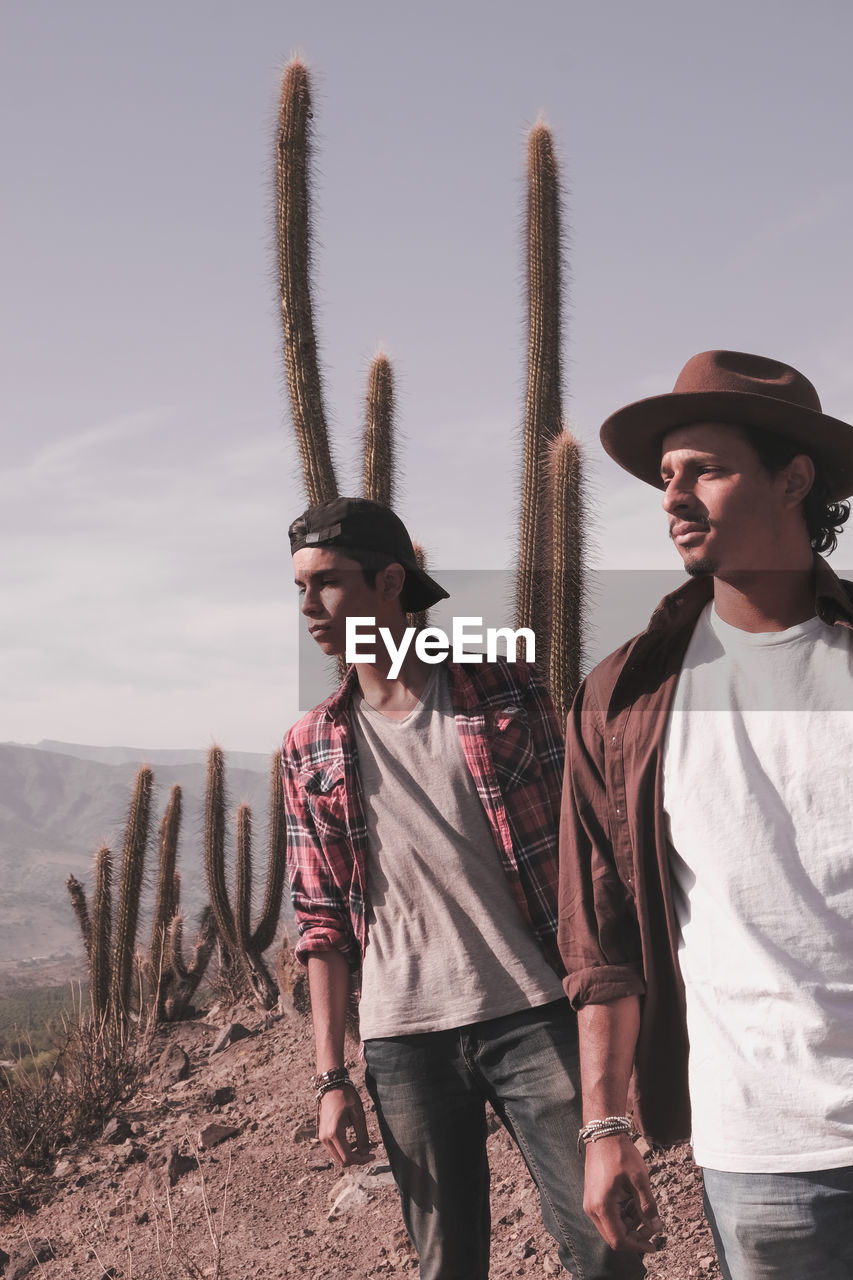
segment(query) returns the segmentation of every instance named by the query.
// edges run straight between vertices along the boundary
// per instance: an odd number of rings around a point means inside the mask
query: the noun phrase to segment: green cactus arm
[[[183,953],[183,917],[181,912],[177,911],[173,916],[169,925],[166,942],[166,949],[167,964],[179,981],[185,981],[187,974]]]
[[[228,896],[225,874],[225,771],[224,754],[221,748],[214,744],[208,754],[205,808],[205,829],[204,840],[205,868],[211,905],[220,935],[224,943],[232,950],[236,949],[237,943],[236,927]]]
[[[185,963],[183,955],[183,918],[179,911],[174,915],[170,924],[167,945],[169,971],[172,976],[164,1001],[163,1017],[172,1022],[186,1016],[191,998],[199,986],[209,963],[218,936],[212,911],[208,905],[203,909],[199,922],[199,930],[190,964]]]
[[[80,926],[85,950],[88,957],[91,945],[91,926],[84,886],[70,873],[66,883],[74,912]]]
[[[270,774],[269,852],[265,895],[259,920],[252,937],[252,946],[262,954],[273,943],[280,916],[284,887],[286,864],[286,820],[281,772],[282,765],[280,749],[273,756]]]
[[[276,147],[276,233],[280,298],[283,327],[285,364],[293,419],[310,506],[337,496],[337,488],[324,411],[310,288],[311,237],[309,189],[311,97],[308,69],[300,59],[294,59],[285,70],[281,93]]]
[[[95,866],[95,883],[92,906],[89,957],[91,999],[94,1013],[98,1020],[103,1019],[109,1010],[111,969],[110,961],[112,930],[112,855],[108,846],[102,845],[96,853]]]
[[[157,986],[166,958],[164,952],[169,923],[176,909],[175,879],[176,873],[177,847],[182,813],[182,794],[180,786],[174,785],[159,828],[159,869],[149,957],[154,982]]]
[[[363,450],[363,492],[365,497],[388,506],[393,506],[394,470],[393,427],[393,409],[394,405],[392,372],[390,363],[385,353],[379,353],[372,362],[369,370]]]
[[[206,969],[212,954],[217,938],[215,919],[209,906],[204,906],[199,921],[198,932],[191,959],[185,970],[186,981],[190,984],[190,994],[195,991]]]
[[[585,599],[584,566],[584,517],[582,456],[578,442],[570,432],[564,431],[551,445],[548,462],[552,515],[552,551],[551,594],[552,638],[548,669],[549,685],[561,724],[565,724],[570,705],[579,684],[583,657],[583,622]]]
[[[529,134],[527,164],[527,231],[528,349],[520,535],[517,586],[517,626],[532,627],[536,636],[538,657],[547,661],[549,629],[547,496],[544,473],[547,444],[561,431],[562,409],[561,327],[562,315],[561,284],[562,254],[559,179],[552,137],[547,127],[539,122]]]
[[[135,944],[147,841],[153,778],[151,767],[143,766],[137,774],[125,831],[121,878],[117,902],[113,947],[112,979],[110,999],[113,1016],[123,1020],[129,1013]]]
[[[236,868],[236,922],[237,938],[242,952],[248,953],[252,948],[251,925],[252,870],[251,835],[251,812],[248,804],[241,804],[238,808],[236,818],[237,832],[236,845],[237,849]]]

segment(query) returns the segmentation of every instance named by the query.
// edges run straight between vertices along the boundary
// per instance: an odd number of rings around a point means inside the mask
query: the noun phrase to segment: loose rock
[[[202,1128],[199,1134],[199,1145],[204,1151],[226,1140],[237,1136],[241,1132],[240,1127],[214,1123],[210,1123]]]
[[[210,1050],[210,1056],[223,1051],[238,1041],[253,1035],[244,1025],[238,1022],[234,1022],[227,1025],[220,1033]]]

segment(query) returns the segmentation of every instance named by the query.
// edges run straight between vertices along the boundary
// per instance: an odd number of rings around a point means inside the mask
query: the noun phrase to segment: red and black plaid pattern
[[[526,663],[500,660],[494,663],[446,664],[453,708],[461,745],[518,907],[554,968],[563,973],[556,945],[559,811],[564,749],[559,724],[548,691],[536,671]],[[367,941],[365,920],[367,835],[350,704],[356,685],[356,670],[351,667],[338,691],[302,718],[284,737],[283,772],[288,838],[288,875],[300,938],[295,953],[304,961],[312,952],[341,949],[353,968],[359,968]]]

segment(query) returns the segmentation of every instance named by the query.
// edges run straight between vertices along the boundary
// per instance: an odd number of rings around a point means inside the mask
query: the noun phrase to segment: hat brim
[[[795,441],[821,465],[831,501],[838,501],[853,494],[853,427],[828,415],[772,397],[758,394],[728,391],[665,394],[635,402],[611,415],[601,427],[600,436],[604,450],[623,468],[638,478],[659,489],[664,488],[660,473],[661,443],[664,435],[679,427],[700,423],[714,423],[760,427]]]
[[[419,568],[404,566],[406,570],[405,583],[405,604],[407,612],[412,613],[425,611],[440,600],[449,598],[449,593],[424,571]]]

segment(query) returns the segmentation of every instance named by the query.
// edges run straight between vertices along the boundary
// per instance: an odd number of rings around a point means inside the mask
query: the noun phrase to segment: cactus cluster
[[[149,829],[153,783],[152,769],[145,765],[137,774],[123,839],[123,857],[117,893],[113,895],[113,857],[107,845],[101,846],[96,854],[94,891],[90,911],[84,888],[73,875],[66,883],[81,930],[89,968],[92,1007],[95,1018],[123,1023],[142,1012],[153,1019],[171,1021],[189,1016],[193,999],[218,943],[222,964],[242,975],[245,992],[268,1008],[275,1003],[279,992],[265,965],[262,954],[273,944],[279,918],[284,885],[285,831],[280,752],[273,757],[270,822],[270,857],[266,892],[258,925],[251,929],[251,814],[245,804],[238,809],[236,912],[231,913],[224,870],[225,816],[224,756],[216,746],[209,754],[205,827],[205,859],[211,902],[202,912],[190,958],[184,956],[184,924],[177,856],[182,810],[181,787],[173,787],[159,827],[157,881],[148,955],[135,952]]]
[[[547,126],[540,122],[529,132],[527,162],[527,254],[528,350],[521,489],[519,555],[516,585],[516,626],[532,628],[537,638],[537,659],[548,677],[560,718],[564,719],[580,677],[582,655],[583,563],[581,468],[577,442],[565,426],[562,404],[562,243],[560,181],[553,139]],[[337,493],[323,406],[310,290],[311,230],[309,214],[311,93],[307,66],[298,58],[287,66],[282,85],[276,156],[277,221],[276,230],[285,359],[293,423],[302,460],[305,488],[310,504]],[[364,495],[391,504],[393,496],[393,384],[388,358],[380,354],[370,369],[364,442]],[[419,616],[415,625],[426,625],[426,616]]]

